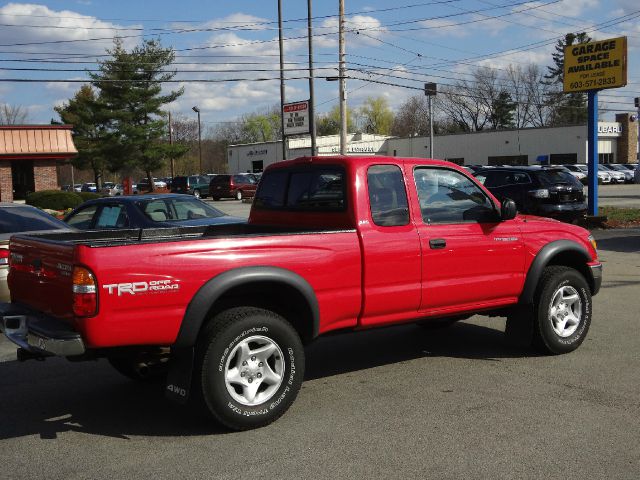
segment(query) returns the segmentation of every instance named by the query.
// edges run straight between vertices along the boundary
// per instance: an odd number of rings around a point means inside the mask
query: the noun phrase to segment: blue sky
[[[279,81],[257,81],[255,79],[278,78],[277,0],[197,1],[48,0],[36,3],[0,2],[0,80],[19,79],[59,80],[34,83],[0,81],[0,102],[23,106],[29,111],[29,123],[47,122],[56,115],[52,107],[68,100],[87,78],[86,69],[92,69],[115,35],[121,35],[129,48],[144,38],[159,37],[164,45],[176,49],[177,79],[184,80],[185,94],[169,108],[177,116],[194,117],[191,107],[199,105],[204,125],[211,127],[233,120],[243,113],[263,110],[279,102]],[[478,64],[503,71],[508,65],[550,64],[554,43],[567,32],[587,30],[594,40],[626,35],[629,43],[629,85],[623,89],[607,90],[600,94],[601,107],[613,111],[633,111],[633,97],[640,96],[640,3],[636,0],[541,0],[533,2],[510,0],[399,0],[395,2],[345,0],[347,17],[347,58],[350,76],[413,87],[413,89],[349,79],[349,106],[357,107],[366,97],[384,95],[395,107],[429,81],[451,85],[458,79],[469,79],[469,71]],[[337,25],[338,1],[313,1],[316,76],[321,77],[337,75]],[[287,78],[307,76],[306,2],[302,0],[282,0],[283,9]],[[316,111],[325,112],[337,103],[337,83],[316,79]],[[308,98],[307,80],[289,80],[286,85],[286,101],[295,101]],[[16,70],[25,68],[69,71]]]

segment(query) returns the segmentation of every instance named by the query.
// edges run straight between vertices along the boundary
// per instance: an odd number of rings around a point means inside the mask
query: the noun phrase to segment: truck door
[[[497,306],[515,302],[524,282],[524,252],[520,229],[516,220],[501,221],[491,199],[482,189],[466,176],[456,170],[445,167],[429,166],[415,166],[412,172],[418,199],[419,212],[416,216],[422,251],[422,290],[421,311],[434,314],[461,311],[482,306]]]
[[[420,304],[421,286],[421,251],[420,240],[414,224],[410,218],[405,180],[401,169],[396,165],[370,165],[366,174],[369,211],[366,220],[362,219],[359,224],[363,253],[363,306],[360,324],[367,325],[381,325],[415,317]]]

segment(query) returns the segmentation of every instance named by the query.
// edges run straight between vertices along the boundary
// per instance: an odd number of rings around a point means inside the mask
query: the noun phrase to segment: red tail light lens
[[[81,317],[88,317],[97,314],[97,283],[93,274],[87,268],[75,266],[73,272],[73,284],[72,288],[73,294],[73,310],[75,315]]]
[[[2,248],[4,249],[0,249],[0,266],[8,265],[9,263],[9,251],[10,250]]]

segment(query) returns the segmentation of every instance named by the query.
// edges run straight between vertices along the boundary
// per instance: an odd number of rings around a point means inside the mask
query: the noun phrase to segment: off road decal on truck
[[[103,288],[107,290],[109,295],[117,294],[117,296],[121,296],[125,294],[135,295],[149,293],[161,293],[179,290],[179,284],[175,283],[171,280],[154,280],[147,282],[139,282],[121,283],[104,285]]]

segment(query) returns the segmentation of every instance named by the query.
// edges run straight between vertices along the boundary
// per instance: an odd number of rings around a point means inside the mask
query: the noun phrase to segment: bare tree
[[[525,122],[526,126],[540,127],[549,126],[554,116],[554,106],[552,93],[553,87],[544,81],[544,75],[539,66],[530,63],[522,73],[521,82],[524,86],[525,94],[529,107],[526,112],[526,117]]]
[[[415,95],[408,98],[399,108],[394,119],[391,130],[391,135],[403,137],[428,135],[430,130],[429,127],[429,111],[427,98],[423,95]]]
[[[443,88],[442,95],[436,96],[436,102],[437,108],[444,116],[443,123],[451,126],[463,132],[472,132],[482,130],[486,124],[488,119],[486,106],[482,100],[478,95],[474,85],[466,80],[457,82],[453,87]]]
[[[18,105],[2,104],[0,106],[0,124],[7,125],[15,125],[27,123],[26,122],[28,118],[28,114],[27,110],[23,107]]]

